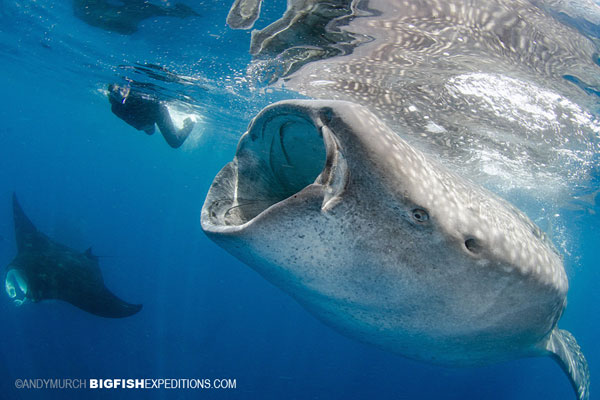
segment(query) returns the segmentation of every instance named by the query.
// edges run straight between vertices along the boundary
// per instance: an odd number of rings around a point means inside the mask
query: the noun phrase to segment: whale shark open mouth
[[[235,159],[224,167],[214,180],[203,208],[202,216],[203,224],[212,227],[238,227],[250,221],[267,209],[299,193],[312,184],[323,185],[324,193],[324,204],[343,189],[346,173],[346,166],[335,137],[331,131],[323,122],[322,116],[316,115],[305,108],[288,105],[265,108],[253,121],[239,143]]]

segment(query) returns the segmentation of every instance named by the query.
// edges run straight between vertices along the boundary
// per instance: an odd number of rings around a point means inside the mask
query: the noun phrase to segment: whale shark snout
[[[528,356],[552,355],[568,374],[580,398],[585,398],[590,377],[584,357],[572,336],[556,327],[566,303],[568,284],[560,255],[539,228],[515,207],[485,189],[453,173],[406,142],[367,109],[352,103],[337,101],[291,100],[269,106],[254,119],[240,140],[234,160],[225,166],[213,181],[202,210],[201,225],[209,237],[293,297],[319,319],[346,335],[414,359],[448,365],[475,365]]]

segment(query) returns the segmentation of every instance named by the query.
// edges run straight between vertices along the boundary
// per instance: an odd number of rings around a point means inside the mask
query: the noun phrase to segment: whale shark
[[[201,211],[201,226],[208,237],[296,300],[319,320],[345,335],[416,360],[451,366],[483,365],[522,357],[549,356],[556,360],[569,379],[579,400],[589,398],[589,372],[586,360],[573,335],[556,327],[566,304],[568,284],[562,258],[547,236],[520,210],[488,190],[454,173],[404,140],[369,109],[356,103],[328,100],[287,100],[268,106],[255,117],[240,140],[233,160],[222,168],[213,181]]]
[[[13,193],[13,213],[18,254],[7,267],[5,282],[5,288],[9,297],[18,305],[28,302],[38,302],[52,299],[65,301],[87,312],[98,316],[110,318],[121,318],[133,315],[141,310],[142,305],[127,303],[116,296],[105,286],[98,261],[98,257],[93,254],[91,248],[82,253],[74,250],[54,241],[37,229],[23,211],[15,195]]]

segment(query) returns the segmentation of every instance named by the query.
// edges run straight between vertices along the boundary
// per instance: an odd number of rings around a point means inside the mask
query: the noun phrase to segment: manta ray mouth
[[[342,178],[346,173],[346,168],[340,168],[343,160],[335,137],[319,116],[307,109],[287,105],[267,107],[256,117],[240,140],[234,161],[226,165],[215,178],[206,199],[202,213],[203,228],[211,230],[230,227],[239,227],[251,221],[267,209],[292,197],[296,196],[306,188],[314,184],[321,185],[324,189],[324,203],[342,189]]]
[[[28,289],[27,281],[23,275],[20,271],[15,269],[12,269],[8,271],[5,281],[5,289],[9,297],[18,305],[23,304],[26,300]]]

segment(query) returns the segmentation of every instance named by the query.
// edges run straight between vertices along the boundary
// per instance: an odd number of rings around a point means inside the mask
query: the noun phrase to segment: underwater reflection
[[[185,18],[200,15],[186,5],[181,3],[177,3],[173,6],[161,6],[153,4],[145,0],[73,0],[73,8],[75,16],[92,26],[98,27],[108,31],[128,35],[136,32],[140,22],[149,18],[166,16],[167,17]]]

